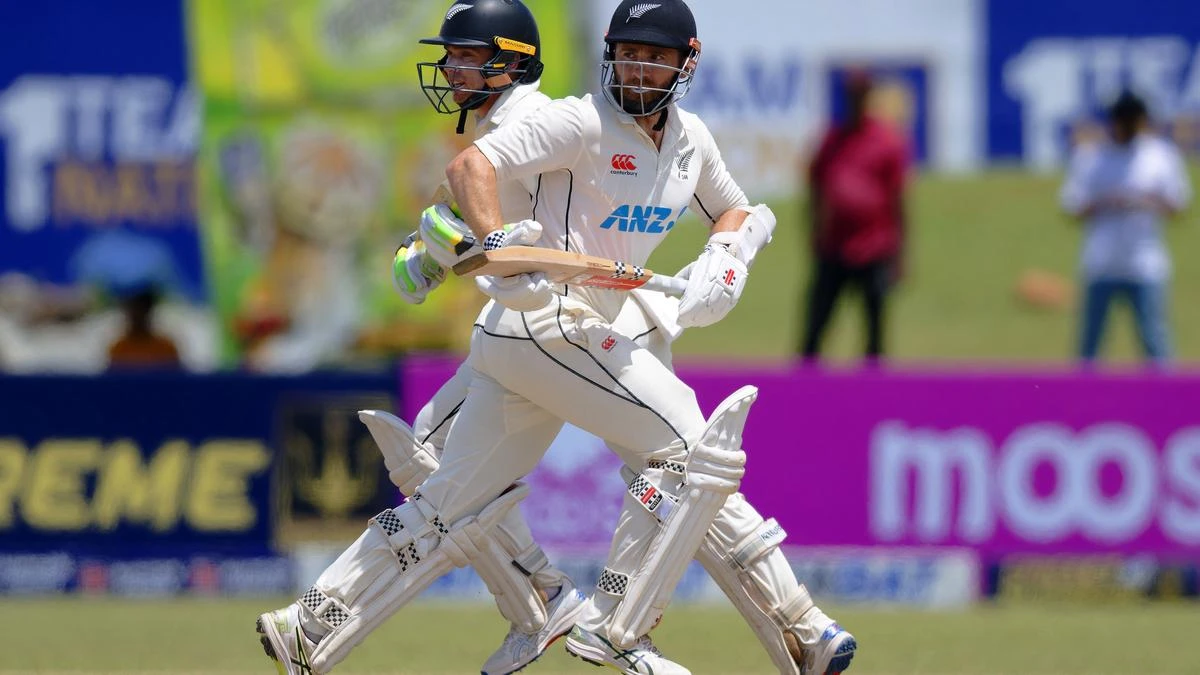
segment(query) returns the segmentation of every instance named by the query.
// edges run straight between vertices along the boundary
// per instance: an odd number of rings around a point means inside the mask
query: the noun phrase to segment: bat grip
[[[642,288],[653,291],[661,292],[668,295],[677,296],[681,296],[684,292],[687,286],[688,281],[684,278],[666,275],[654,274],[643,284]]]

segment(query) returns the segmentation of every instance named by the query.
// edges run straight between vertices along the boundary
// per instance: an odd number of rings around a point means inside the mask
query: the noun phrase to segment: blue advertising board
[[[140,272],[197,300],[204,296],[203,269],[197,233],[193,165],[200,128],[200,106],[187,78],[187,52],[182,1],[104,3],[91,0],[55,0],[48,2],[0,3],[0,186],[0,272],[20,272],[42,283],[104,282],[136,271],[135,265],[152,267]]]
[[[197,376],[165,374],[117,374],[101,377],[0,377],[0,542],[0,555],[64,553],[108,559],[270,555],[282,525],[306,518],[324,523],[344,516],[356,527],[396,499],[380,456],[364,426],[355,419],[359,408],[395,408],[396,378],[391,374],[322,374],[294,377],[252,377],[240,374]]]
[[[1200,4],[1175,0],[1142,0],[1134,5],[1116,0],[1061,0],[1053,3],[1040,0],[991,0],[987,9],[988,153],[992,159],[1020,160],[1032,166],[1049,167],[1061,164],[1066,154],[1071,126],[1082,119],[1097,118],[1122,89],[1131,88],[1146,99],[1157,121],[1168,126],[1178,118],[1200,116]]]

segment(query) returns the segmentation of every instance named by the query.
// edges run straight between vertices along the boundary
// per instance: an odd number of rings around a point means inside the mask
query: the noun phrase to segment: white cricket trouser
[[[671,370],[670,340],[634,302],[627,302],[611,329],[592,318],[579,323],[579,313],[569,311],[570,302],[556,301],[552,307],[523,315],[493,304],[473,336],[471,356],[421,411],[414,424],[418,439],[440,449],[449,442],[456,444],[441,453],[442,468],[419,491],[441,509],[479,509],[509,484],[532,470],[558,432],[564,419],[605,439],[627,465],[640,471],[650,458],[680,460],[679,453],[664,450],[682,435],[695,435],[705,422],[692,392]],[[616,527],[606,567],[620,574],[633,575],[659,525],[644,509],[626,505]],[[747,597],[765,613],[802,588],[777,548],[742,581],[750,586],[732,592]],[[729,550],[762,522],[762,518],[739,492],[728,499],[709,531],[719,546]],[[597,592],[579,623],[597,633],[620,599]],[[732,598],[743,612],[748,604]]]
[[[592,311],[570,299],[557,296],[551,306],[535,312],[517,313],[495,304],[474,332],[466,365],[472,372],[467,396],[448,435],[439,469],[419,489],[448,523],[479,511],[513,482],[532,471],[565,421],[607,440],[629,467],[642,468],[652,459],[681,462],[687,458],[687,443],[698,437],[706,423],[693,391],[653,354],[621,334]]]
[[[452,376],[420,410],[413,423],[414,434],[418,440],[431,448],[440,461],[450,429],[466,398],[474,371],[469,362],[464,361]],[[631,300],[625,303],[613,326],[618,333],[647,348],[663,363],[670,364],[670,340],[644,311],[641,304]],[[522,548],[535,542],[520,509],[513,509],[504,518],[505,531],[517,538],[517,547]],[[552,565],[534,574],[532,581],[537,588],[548,588],[561,584],[565,574]],[[493,301],[484,309],[485,314],[497,304]],[[551,439],[558,434],[561,425],[560,421]],[[548,446],[539,450],[544,453]],[[649,527],[658,526],[652,522]]]

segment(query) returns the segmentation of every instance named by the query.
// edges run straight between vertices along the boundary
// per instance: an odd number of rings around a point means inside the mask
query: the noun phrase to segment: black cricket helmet
[[[438,36],[419,40],[423,44],[468,47],[486,47],[494,50],[492,57],[479,67],[456,66],[457,70],[477,70],[482,74],[485,83],[482,89],[457,89],[448,83],[444,67],[447,59],[445,55],[436,62],[421,62],[417,64],[420,86],[436,111],[448,114],[478,108],[490,96],[504,91],[518,84],[535,82],[540,78],[543,68],[538,27],[530,10],[519,0],[460,0],[449,7]],[[473,94],[460,106],[453,99],[454,91],[463,91]]]
[[[650,115],[681,99],[689,90],[700,55],[701,46],[696,34],[696,23],[691,10],[683,0],[623,0],[614,12],[605,39],[605,53],[601,64],[603,92],[608,100],[621,111],[634,116]],[[672,77],[664,89],[630,85],[621,82],[616,67],[616,43],[635,43],[677,49],[684,57],[681,67],[645,63],[640,66],[645,69],[664,69],[672,71]],[[659,94],[656,96],[646,96],[647,91]]]

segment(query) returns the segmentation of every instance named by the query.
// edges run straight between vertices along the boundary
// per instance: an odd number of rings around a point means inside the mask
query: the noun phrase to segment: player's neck
[[[656,149],[661,150],[662,142],[664,135],[664,130],[665,125],[659,125],[662,112],[650,115],[642,116],[634,118],[639,126],[655,145]]]

